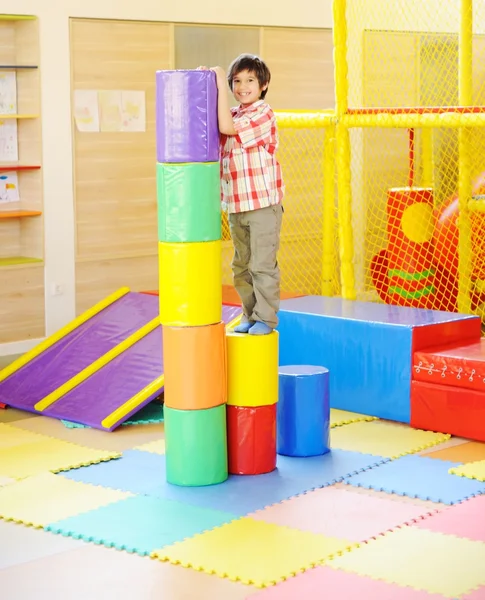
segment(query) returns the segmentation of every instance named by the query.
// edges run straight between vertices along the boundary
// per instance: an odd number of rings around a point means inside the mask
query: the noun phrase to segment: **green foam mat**
[[[147,424],[160,423],[164,421],[164,406],[158,401],[149,403],[129,419],[122,424],[122,426],[145,425]],[[89,426],[65,420],[60,420],[66,427],[71,429],[78,428],[90,428]]]

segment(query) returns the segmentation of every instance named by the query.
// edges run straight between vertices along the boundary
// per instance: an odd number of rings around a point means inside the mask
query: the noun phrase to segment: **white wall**
[[[235,3],[221,0],[184,0],[179,2],[156,0],[37,0],[1,0],[0,12],[8,14],[30,14],[38,16],[40,29],[41,100],[42,104],[45,244],[46,332],[51,334],[75,317],[75,236],[71,130],[69,21],[70,17],[177,22],[328,28],[332,26],[331,0],[299,0],[297,11],[293,0],[265,0],[256,6],[250,2]],[[0,345],[0,355],[12,352],[22,352],[32,346],[32,342],[23,344]],[[62,294],[54,296],[51,292],[55,284],[62,286]]]

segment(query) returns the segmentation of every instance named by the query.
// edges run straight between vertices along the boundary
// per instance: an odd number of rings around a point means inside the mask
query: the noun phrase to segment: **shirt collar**
[[[238,112],[249,112],[257,108],[263,104],[265,100],[261,99],[247,106],[241,105],[241,103],[238,107]]]

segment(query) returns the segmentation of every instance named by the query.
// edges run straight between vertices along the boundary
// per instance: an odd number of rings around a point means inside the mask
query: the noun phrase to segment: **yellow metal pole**
[[[458,191],[459,195],[458,244],[459,257],[458,300],[458,312],[471,313],[471,222],[468,204],[472,197],[471,149],[470,144],[471,130],[463,127],[459,131],[459,180]],[[461,14],[459,44],[459,102],[461,106],[471,106],[473,101],[472,75],[473,47],[473,0],[461,0]]]
[[[324,162],[323,166],[324,172],[323,205],[323,210],[322,277],[321,294],[324,296],[332,296],[334,292],[335,252],[335,125],[331,125],[325,129],[324,152]]]
[[[421,130],[422,142],[422,166],[423,170],[422,175],[422,186],[426,188],[431,188],[434,184],[434,171],[433,148],[433,130],[430,128],[424,128]]]
[[[354,300],[356,297],[353,259],[354,249],[353,242],[352,213],[351,170],[351,153],[349,131],[342,119],[348,108],[348,73],[347,50],[347,0],[333,0],[333,10],[334,26],[333,30],[335,73],[336,111],[337,122],[335,136],[337,149],[336,160],[338,188],[338,213],[339,231],[341,292],[344,299]]]

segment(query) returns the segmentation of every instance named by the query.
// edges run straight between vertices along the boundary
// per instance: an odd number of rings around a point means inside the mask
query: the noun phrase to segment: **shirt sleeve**
[[[270,144],[275,118],[274,114],[269,105],[265,104],[253,114],[249,116],[245,115],[234,118],[234,127],[243,147],[247,149]]]

